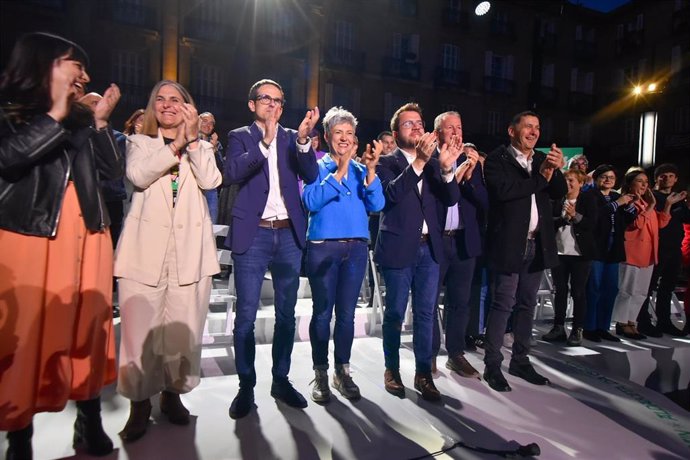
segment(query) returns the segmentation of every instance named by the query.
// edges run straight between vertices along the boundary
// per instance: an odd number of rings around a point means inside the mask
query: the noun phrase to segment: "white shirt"
[[[414,155],[410,154],[401,148],[401,151],[404,155],[408,162],[408,164],[412,164],[416,158],[416,154]],[[447,183],[454,179],[454,175],[452,171],[450,174],[442,174],[442,177],[445,181]],[[422,233],[423,235],[429,233],[428,224],[427,226],[426,220],[423,220]],[[421,177],[424,169],[418,169],[412,166],[413,169],[417,175],[417,176]],[[419,180],[417,183],[418,190],[421,196],[422,190],[423,180]]]
[[[269,171],[269,191],[266,204],[262,216],[262,220],[282,220],[290,218],[281,192],[279,171],[278,169],[277,134],[269,145],[268,149],[264,146],[262,142],[259,142],[259,148],[268,161]],[[297,148],[299,153],[309,153],[310,143],[303,145],[297,143]]]
[[[539,217],[535,194],[531,194],[531,204],[530,221],[528,229],[528,238],[532,238],[538,227],[539,221]],[[529,157],[518,150],[511,145],[510,148],[517,162],[531,175],[532,171],[533,153]]]
[[[558,254],[563,255],[581,256],[581,254],[574,234],[575,230],[573,225],[569,224],[558,228],[556,232],[556,239]],[[565,217],[565,203],[569,203],[574,206],[576,202],[575,198],[571,200],[566,199],[561,216]]]

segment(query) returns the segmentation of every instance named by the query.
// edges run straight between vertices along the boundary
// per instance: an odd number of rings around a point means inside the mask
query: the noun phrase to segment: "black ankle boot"
[[[74,426],[73,448],[76,448],[79,444],[84,443],[86,450],[90,455],[97,456],[103,456],[113,452],[113,443],[103,429],[102,424],[101,415],[100,396],[94,399],[83,401],[77,401],[77,417]]]
[[[31,422],[26,428],[14,431],[7,432],[8,448],[6,454],[6,460],[32,460],[32,446],[31,441],[33,433],[33,426]]]

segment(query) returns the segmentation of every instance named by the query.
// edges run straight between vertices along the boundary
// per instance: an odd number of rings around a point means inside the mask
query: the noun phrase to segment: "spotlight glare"
[[[475,9],[475,14],[478,16],[482,16],[486,14],[490,10],[491,4],[489,1],[480,1],[482,2],[478,3]]]
[[[633,90],[633,94],[636,95],[640,95],[642,93],[642,89],[641,86],[635,86]]]
[[[652,92],[656,90],[657,88],[657,87],[656,83],[650,83],[647,88],[648,92]]]

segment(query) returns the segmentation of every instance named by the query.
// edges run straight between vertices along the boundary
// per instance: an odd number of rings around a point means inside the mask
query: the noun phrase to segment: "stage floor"
[[[435,383],[443,395],[442,403],[426,403],[413,388],[414,363],[410,334],[405,335],[401,352],[401,374],[407,389],[404,400],[390,395],[383,388],[383,351],[380,337],[359,336],[354,342],[351,362],[352,376],[361,389],[362,399],[352,403],[334,392],[331,403],[321,407],[308,398],[313,375],[309,342],[300,341],[295,344],[290,379],[310,402],[306,410],[297,410],[276,402],[270,395],[271,344],[257,346],[257,367],[256,410],[237,422],[228,417],[228,407],[238,388],[231,345],[204,346],[202,364],[204,377],[200,386],[182,399],[193,415],[191,424],[184,427],[172,425],[160,413],[155,401],[149,433],[137,442],[124,445],[117,435],[128,417],[128,401],[116,394],[112,385],[103,392],[104,427],[113,440],[117,449],[104,459],[188,460],[205,459],[411,459],[435,452],[458,442],[494,449],[506,449],[537,442],[543,459],[690,459],[690,413],[657,392],[643,385],[656,373],[670,374],[670,379],[657,375],[658,381],[677,381],[681,387],[690,381],[690,339],[660,339],[612,346],[588,343],[583,347],[567,348],[540,342],[531,355],[536,368],[551,380],[551,386],[533,386],[504,372],[514,391],[505,394],[492,391],[484,381],[459,377],[445,368],[445,356],[440,356]],[[75,407],[71,403],[63,412],[35,416],[34,459],[93,458],[71,448]],[[494,455],[476,453],[456,447],[438,458],[499,458]],[[482,372],[482,350],[466,356]],[[3,435],[0,445],[3,455],[7,445]],[[644,364],[651,356],[659,366]]]

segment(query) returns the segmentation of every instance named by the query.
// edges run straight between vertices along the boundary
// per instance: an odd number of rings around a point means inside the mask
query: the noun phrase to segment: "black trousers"
[[[650,284],[649,292],[650,297],[655,289],[657,293],[656,300],[656,306],[657,326],[666,326],[671,324],[670,313],[670,306],[672,297],[681,269],[681,264],[682,256],[680,251],[680,247],[673,249],[667,249],[661,246],[659,249],[659,262],[654,268]],[[645,324],[651,324],[651,319],[648,308],[649,306],[649,298],[644,303],[638,315],[638,323]]]
[[[583,327],[587,306],[586,287],[590,269],[591,261],[579,256],[563,255],[559,255],[559,265],[551,269],[551,272],[555,288],[554,311],[555,309],[554,325],[565,325],[567,302],[569,292],[573,299],[573,328],[579,328]]]

